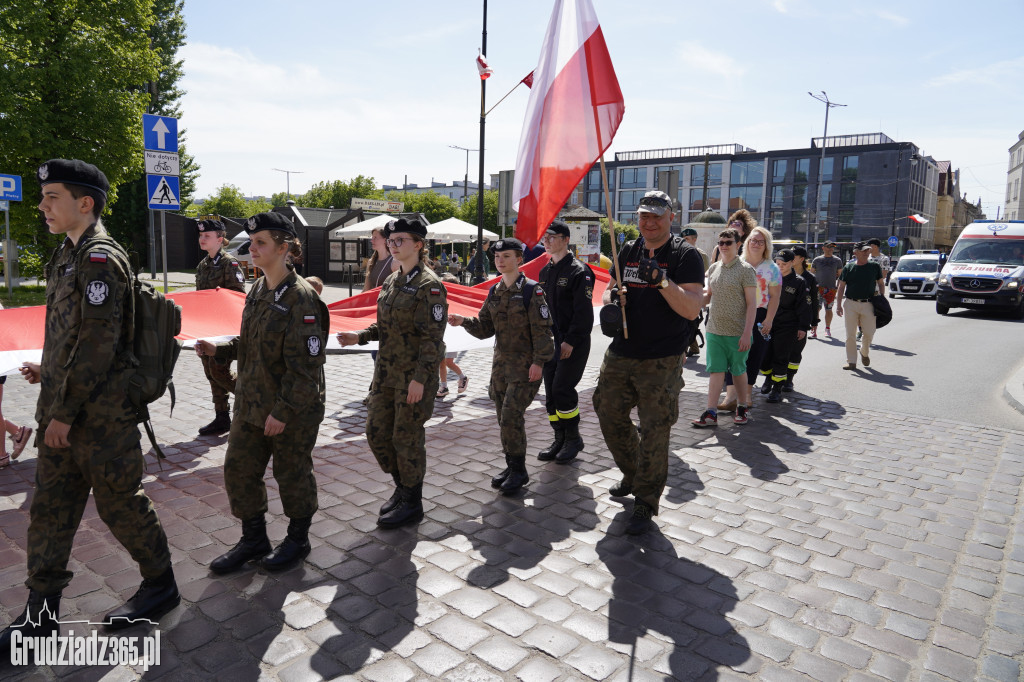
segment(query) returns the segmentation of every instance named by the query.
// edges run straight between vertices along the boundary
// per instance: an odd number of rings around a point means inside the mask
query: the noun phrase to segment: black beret
[[[197,228],[200,233],[205,232],[222,232],[227,230],[218,217],[207,217],[197,221]]]
[[[427,228],[421,221],[415,218],[400,218],[390,226],[389,234],[404,233],[415,235],[423,239],[427,237]]]
[[[245,226],[246,232],[250,234],[264,230],[276,230],[284,232],[292,236],[297,236],[292,221],[282,214],[275,212],[267,212],[258,214],[249,218]]]
[[[105,174],[95,166],[80,160],[52,159],[42,164],[37,171],[37,178],[41,186],[53,183],[80,185],[106,194],[109,190],[110,186]]]
[[[548,227],[546,231],[553,234],[568,237],[570,236],[570,230],[568,225],[563,220],[554,220]]]
[[[381,234],[385,239],[389,238],[393,230],[394,226],[397,221],[393,220],[389,220],[381,230]]]
[[[513,238],[505,238],[494,243],[493,250],[496,253],[501,251],[514,250],[522,253],[524,250],[524,245],[520,240]]]

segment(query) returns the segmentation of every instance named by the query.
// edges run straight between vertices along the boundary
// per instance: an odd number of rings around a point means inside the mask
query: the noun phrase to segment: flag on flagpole
[[[489,66],[484,55],[481,54],[475,59],[481,80],[484,80],[488,78],[493,74],[493,70]]]
[[[523,78],[520,82],[524,84],[529,88],[533,88],[534,77],[534,73],[532,70],[527,76]]]
[[[928,224],[929,220],[918,214],[913,214],[907,217],[911,218],[910,219],[919,224]]]
[[[598,20],[589,0],[556,0],[533,81],[518,152],[513,192],[514,207],[519,212],[515,236],[529,245],[535,245],[585,174],[609,146],[623,116],[624,101]]]

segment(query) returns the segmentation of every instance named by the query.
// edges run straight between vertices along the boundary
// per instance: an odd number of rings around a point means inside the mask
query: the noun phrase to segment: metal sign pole
[[[162,261],[164,285],[164,293],[168,293],[167,253],[166,252],[166,212],[161,210],[161,239]]]
[[[149,237],[148,241],[149,247],[149,261],[151,273],[151,278],[155,280],[156,274],[156,246],[155,223],[154,210],[149,210]]]
[[[12,296],[11,273],[11,266],[12,260],[10,248],[12,244],[10,235],[9,214],[9,209],[4,208],[5,222],[4,264],[4,282],[8,293],[8,297]]]

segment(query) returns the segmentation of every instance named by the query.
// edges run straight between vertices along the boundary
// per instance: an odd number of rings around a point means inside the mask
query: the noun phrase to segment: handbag
[[[877,330],[885,326],[892,320],[893,315],[891,306],[888,300],[885,296],[876,294],[871,299],[876,320],[875,326]]]

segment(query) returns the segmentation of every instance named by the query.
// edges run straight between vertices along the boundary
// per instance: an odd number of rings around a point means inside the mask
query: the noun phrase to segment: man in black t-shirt
[[[622,281],[605,293],[605,304],[625,295],[626,331],[617,333],[605,355],[593,401],[605,441],[624,477],[610,489],[611,496],[635,496],[633,512],[625,532],[638,535],[651,529],[667,479],[669,433],[678,417],[678,395],[683,386],[682,369],[693,323],[702,307],[704,280],[703,262],[697,250],[669,232],[674,215],[668,194],[650,190],[640,202],[638,216],[641,239],[626,244],[618,255]],[[640,425],[639,435],[629,415],[637,406]]]

